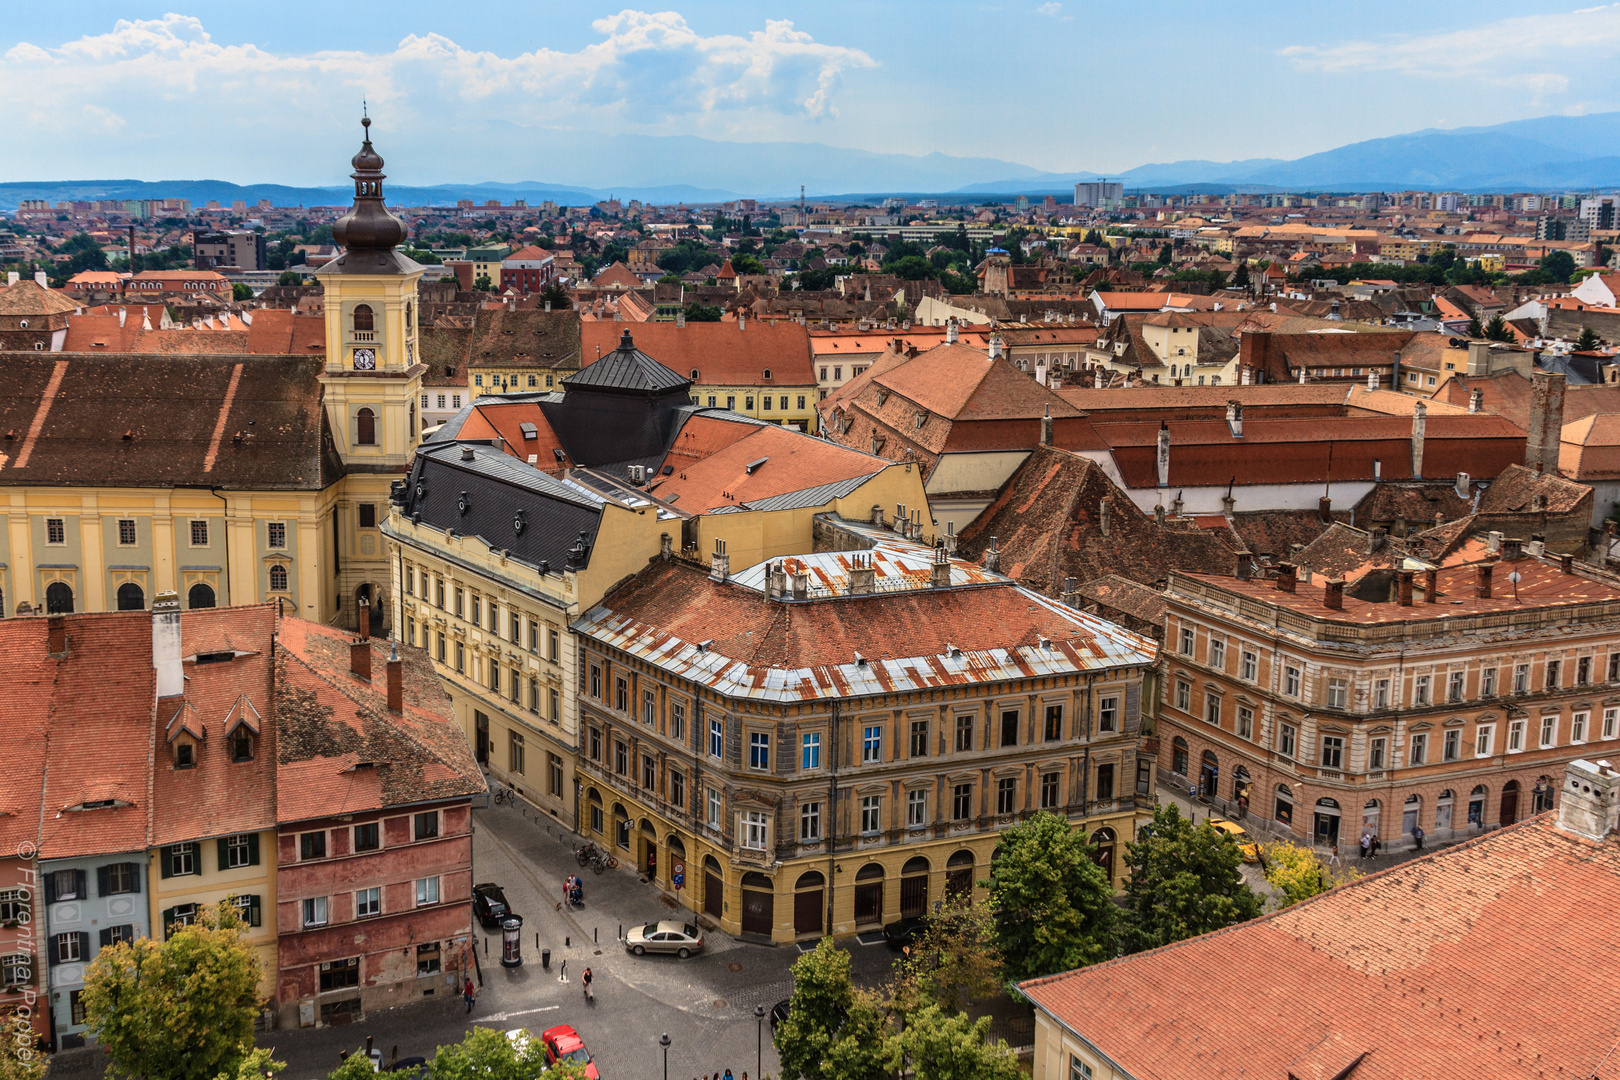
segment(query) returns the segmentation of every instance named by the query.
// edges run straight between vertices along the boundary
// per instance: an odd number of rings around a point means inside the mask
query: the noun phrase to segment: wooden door
[[[741,928],[742,932],[770,937],[773,930],[774,893],[744,889],[742,893],[742,905]]]
[[[871,924],[881,922],[883,906],[883,882],[857,884],[854,898],[855,918],[856,924]]]
[[[796,935],[819,934],[823,931],[824,890],[817,889],[811,891],[797,892],[794,899],[794,931]]]
[[[481,765],[488,764],[490,745],[489,722],[488,717],[478,711],[475,715],[476,733],[476,762]]]
[[[715,919],[721,918],[723,911],[723,883],[721,878],[712,872],[706,871],[704,877],[704,912]]]
[[[1518,792],[1516,786],[1504,789],[1501,802],[1500,825],[1504,827],[1514,824],[1516,820],[1516,815]]]
[[[922,916],[926,914],[928,905],[928,879],[926,875],[903,878],[901,882],[900,913],[902,917]]]

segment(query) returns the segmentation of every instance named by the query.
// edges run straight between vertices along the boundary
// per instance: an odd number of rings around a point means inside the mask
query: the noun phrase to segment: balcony
[[[358,344],[371,344],[377,342],[377,332],[373,331],[361,331],[357,330],[350,333],[351,341]]]

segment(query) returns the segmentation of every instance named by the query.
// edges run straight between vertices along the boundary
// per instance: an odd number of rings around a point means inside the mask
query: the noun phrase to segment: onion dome
[[[383,160],[373,147],[369,137],[370,120],[367,116],[361,121],[365,132],[362,147],[352,160],[355,189],[353,208],[333,225],[334,242],[348,250],[390,250],[407,238],[406,225],[386,209],[382,194]]]

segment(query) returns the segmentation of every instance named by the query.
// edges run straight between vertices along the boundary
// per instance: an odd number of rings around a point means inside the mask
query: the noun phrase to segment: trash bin
[[[542,965],[543,969],[549,971],[550,969],[551,949],[542,949],[541,952]]]
[[[502,946],[501,965],[508,968],[514,968],[522,965],[521,948],[521,937],[522,917],[515,915],[510,915],[501,921],[502,937]]]

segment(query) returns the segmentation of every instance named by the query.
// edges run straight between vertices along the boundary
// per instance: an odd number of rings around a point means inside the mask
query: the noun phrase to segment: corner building
[[[1398,570],[1372,568],[1352,579],[1303,579],[1285,562],[1274,580],[1172,573],[1167,595],[1159,766],[1197,786],[1205,801],[1265,820],[1323,848],[1336,843],[1352,854],[1364,830],[1388,845],[1407,846],[1417,825],[1434,841],[1471,836],[1552,808],[1567,764],[1581,757],[1600,758],[1620,752],[1620,589],[1567,557],[1532,558],[1510,539],[1499,557],[1472,541],[1455,565],[1431,566],[1408,556]]]
[[[710,569],[667,554],[607,596],[573,625],[579,639],[581,829],[724,930],[752,940],[786,942],[873,929],[901,917],[929,913],[952,894],[971,895],[988,873],[1000,830],[1042,809],[1064,815],[1100,846],[1100,860],[1118,885],[1123,852],[1153,791],[1152,761],[1136,756],[1143,682],[1156,657],[1154,643],[1094,617],[1081,614],[935,549],[891,538],[870,540],[867,549],[764,561],[732,577],[723,558]]]

